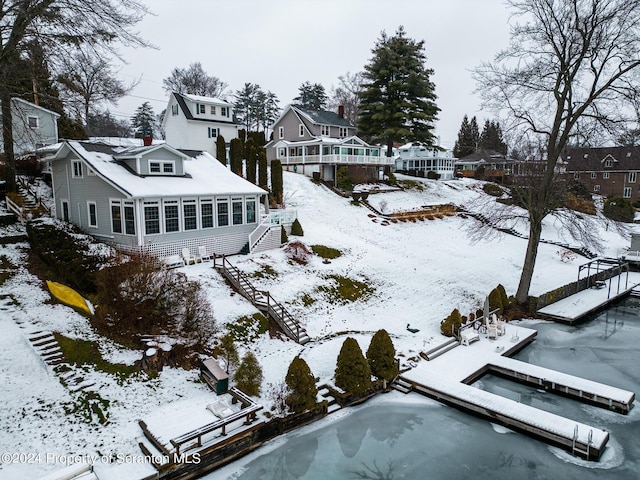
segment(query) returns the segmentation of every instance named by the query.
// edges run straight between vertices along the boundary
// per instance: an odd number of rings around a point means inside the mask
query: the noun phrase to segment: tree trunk
[[[519,284],[516,295],[516,299],[519,304],[523,305],[527,303],[529,291],[534,270],[542,229],[542,219],[537,216],[530,215],[530,219],[529,237],[526,251],[524,264],[522,270]]]
[[[387,147],[386,156],[390,158],[391,157],[393,156],[393,139],[389,138],[387,140]]]
[[[11,108],[11,98],[9,89],[5,86],[0,86],[0,96],[2,119],[2,133],[4,148],[5,163],[6,165],[5,170],[6,192],[14,192],[17,190],[16,185],[16,170],[13,140],[12,126],[13,122]]]

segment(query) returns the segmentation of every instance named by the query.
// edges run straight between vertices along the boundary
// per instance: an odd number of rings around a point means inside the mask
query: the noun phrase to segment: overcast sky
[[[491,114],[479,111],[480,100],[473,92],[475,85],[469,70],[507,46],[509,13],[501,0],[150,0],[146,1],[155,15],[149,15],[139,26],[140,34],[158,49],[125,49],[122,54],[127,63],[118,73],[126,83],[141,78],[139,85],[116,106],[108,107],[116,116],[128,118],[145,100],[149,100],[157,114],[166,107],[167,96],[162,89],[162,82],[175,66],[183,68],[199,60],[207,73],[217,77],[228,84],[228,94],[241,89],[245,82],[259,84],[264,91],[271,91],[277,95],[283,108],[298,94],[298,87],[304,82],[321,83],[328,93],[342,74],[360,72],[371,57],[371,50],[383,29],[391,36],[401,24],[410,38],[424,41],[428,67],[433,69],[438,105],[441,109],[436,127],[442,146],[452,148],[464,114],[477,115],[480,126]]]

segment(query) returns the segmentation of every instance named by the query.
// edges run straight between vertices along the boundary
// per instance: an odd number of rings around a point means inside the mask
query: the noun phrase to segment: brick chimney
[[[338,115],[340,118],[344,118],[344,105],[339,105],[338,108]]]

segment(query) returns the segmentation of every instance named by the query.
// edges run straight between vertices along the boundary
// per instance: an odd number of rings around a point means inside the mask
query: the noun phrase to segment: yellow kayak
[[[76,291],[69,287],[59,283],[46,280],[46,282],[51,294],[60,302],[90,316],[93,315],[94,311],[93,305]]]

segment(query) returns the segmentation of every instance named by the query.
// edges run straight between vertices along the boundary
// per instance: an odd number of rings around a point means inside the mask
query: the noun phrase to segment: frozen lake
[[[584,462],[563,451],[422,397],[415,393],[405,396],[398,393],[383,395],[337,420],[328,419],[277,440],[241,460],[205,477],[209,480],[227,478],[246,480],[269,479],[422,479],[490,479],[494,480],[529,479],[594,479],[637,480],[640,469],[640,410],[637,399],[630,414],[625,416],[524,386],[493,376],[486,376],[473,385],[497,394],[610,431],[610,440],[600,462]],[[521,360],[640,393],[640,300],[629,298],[575,327],[557,324],[528,322],[524,325],[539,330],[537,340],[515,357]]]

